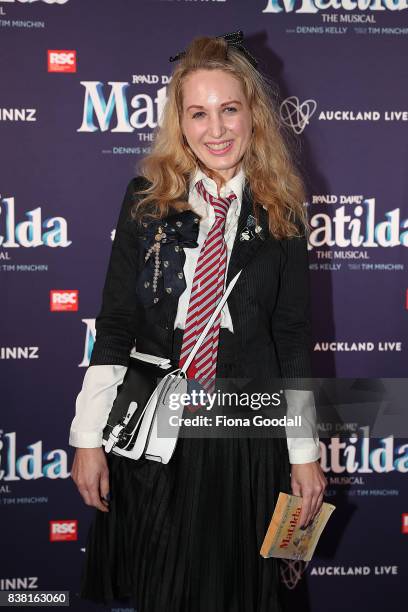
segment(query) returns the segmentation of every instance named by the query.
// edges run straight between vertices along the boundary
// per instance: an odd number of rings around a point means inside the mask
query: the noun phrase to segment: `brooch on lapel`
[[[185,255],[183,248],[193,248],[198,246],[197,238],[199,231],[199,218],[191,209],[180,213],[171,214],[162,219],[142,223],[138,232],[145,244],[144,266],[137,282],[137,295],[145,306],[155,305],[166,293],[179,297],[186,287],[183,269],[185,261]]]
[[[250,214],[247,218],[245,227],[240,235],[240,241],[248,241],[253,240],[256,236],[263,240],[264,239],[262,227],[256,224],[256,220],[254,216]]]

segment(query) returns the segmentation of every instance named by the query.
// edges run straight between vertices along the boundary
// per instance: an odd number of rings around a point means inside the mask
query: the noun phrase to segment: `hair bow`
[[[216,38],[224,38],[229,46],[232,46],[242,53],[251,64],[256,68],[258,64],[258,62],[242,44],[243,40],[243,32],[244,31],[240,30],[235,32],[225,34],[220,36],[216,36]],[[186,51],[180,51],[177,55],[169,57],[169,61],[172,62],[181,59],[185,55]]]

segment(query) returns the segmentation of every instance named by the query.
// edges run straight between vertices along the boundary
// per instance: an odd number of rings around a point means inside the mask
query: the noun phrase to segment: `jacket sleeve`
[[[130,351],[134,343],[137,324],[136,278],[138,266],[138,242],[135,236],[130,210],[134,201],[134,193],[141,185],[142,177],[136,177],[129,182],[123,200],[117,224],[102,294],[102,305],[95,322],[96,336],[89,365],[117,365],[128,366]]]
[[[280,273],[280,285],[278,299],[272,318],[272,329],[284,384],[288,419],[301,415],[301,427],[286,427],[288,451],[290,463],[306,463],[316,461],[321,455],[318,433],[312,381],[311,354],[311,318],[309,272],[307,245],[307,238],[303,236],[281,240],[282,254]]]
[[[301,379],[311,378],[311,323],[309,273],[307,246],[307,238],[303,236],[284,239],[281,242],[281,250],[280,281],[278,299],[272,317],[272,331],[278,355],[282,378],[297,378],[300,385],[307,383]]]

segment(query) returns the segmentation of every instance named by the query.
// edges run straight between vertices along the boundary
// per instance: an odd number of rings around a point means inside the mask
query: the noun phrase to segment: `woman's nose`
[[[223,121],[223,117],[217,115],[210,118],[209,133],[211,137],[215,138],[219,138],[224,134],[225,130],[224,122]]]

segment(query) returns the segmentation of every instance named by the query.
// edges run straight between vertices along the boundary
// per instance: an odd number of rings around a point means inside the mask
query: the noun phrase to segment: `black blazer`
[[[228,300],[236,342],[236,357],[242,365],[242,376],[255,376],[262,372],[273,377],[296,378],[311,378],[311,344],[309,278],[307,241],[305,237],[276,240],[268,231],[267,211],[260,206],[260,218],[264,239],[240,240],[240,234],[245,227],[248,215],[253,213],[253,204],[248,183],[246,180],[236,236],[227,272],[227,284],[242,267],[242,272]],[[179,299],[167,294],[155,305],[145,309],[135,293],[135,280],[144,263],[145,245],[135,231],[135,224],[130,215],[130,207],[135,201],[134,191],[144,185],[145,177],[136,177],[129,182],[123,201],[118,221],[103,291],[102,307],[96,319],[96,337],[89,365],[111,364],[128,365],[130,351],[136,339],[137,350],[167,357],[171,354],[174,324]]]

